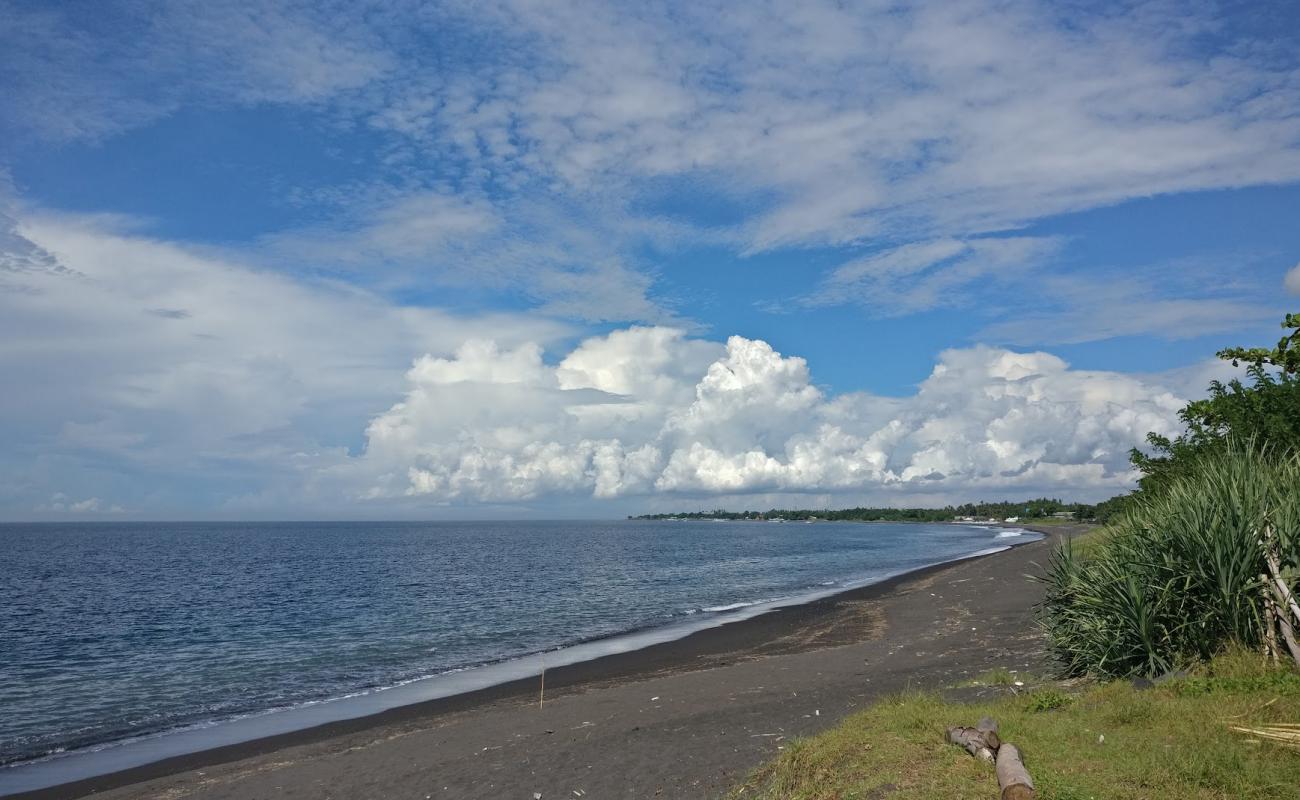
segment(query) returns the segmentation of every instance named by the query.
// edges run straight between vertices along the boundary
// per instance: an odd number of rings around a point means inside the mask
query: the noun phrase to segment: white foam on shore
[[[103,744],[0,767],[0,796],[36,790],[150,764],[161,760],[375,714],[408,705],[450,697],[540,675],[542,671],[638,650],[683,638],[697,632],[748,619],[783,608],[797,606],[922,570],[1006,551],[1011,544],[1000,544],[958,557],[894,571],[869,575],[826,588],[790,597],[706,608],[704,612],[663,626],[582,643],[516,659],[410,679],[399,684],[264,711],[233,719],[219,720]],[[1014,529],[1016,537],[1038,535],[1023,529]]]
[[[766,601],[755,601],[751,602],[739,602],[725,605],[701,608],[702,611],[715,613],[732,611],[753,606]]]

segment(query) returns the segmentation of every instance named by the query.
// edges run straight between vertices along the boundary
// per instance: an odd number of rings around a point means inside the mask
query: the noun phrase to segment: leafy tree
[[[1189,403],[1179,414],[1187,432],[1173,439],[1150,432],[1146,438],[1153,452],[1149,454],[1135,448],[1131,453],[1131,462],[1145,475],[1139,482],[1142,491],[1158,491],[1186,472],[1197,454],[1221,448],[1229,438],[1236,438],[1281,455],[1300,452],[1300,314],[1288,314],[1281,325],[1290,332],[1282,337],[1275,348],[1227,348],[1218,352],[1217,356],[1238,366],[1246,363],[1248,384],[1237,378],[1227,382],[1213,381],[1209,389],[1209,397]]]
[[[1129,501],[1132,496],[1128,494],[1115,496],[1099,503],[1094,506],[1080,510],[1079,514],[1080,518],[1090,520],[1104,525],[1117,516],[1128,507]]]

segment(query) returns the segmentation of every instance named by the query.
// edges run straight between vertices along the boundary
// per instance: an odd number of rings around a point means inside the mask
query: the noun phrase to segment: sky
[[[0,520],[608,517],[674,509],[927,505],[1043,495],[1095,502],[1133,487],[1127,452],[1150,432],[1177,434],[1179,408],[1232,370],[1212,357],[1219,347],[1276,342],[1282,316],[1300,305],[1300,9],[1293,2],[658,2],[151,0],[0,0]]]

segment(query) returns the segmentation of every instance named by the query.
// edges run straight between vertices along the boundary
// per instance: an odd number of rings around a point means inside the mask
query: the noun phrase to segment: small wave
[[[1018,538],[1025,534],[1021,531],[1002,531],[997,534],[995,538],[999,539],[1012,538]]]
[[[701,609],[706,612],[723,612],[736,610],[752,606],[757,604],[757,602],[740,602],[727,605],[708,607]]]

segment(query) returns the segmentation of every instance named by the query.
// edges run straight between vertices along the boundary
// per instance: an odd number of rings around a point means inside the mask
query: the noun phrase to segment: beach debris
[[[534,800],[541,800],[542,796],[542,792],[534,792],[533,795]]]
[[[1019,749],[1012,743],[1003,743],[998,750],[995,768],[1001,792],[1001,800],[1033,800],[1035,793],[1032,780],[1024,765]]]
[[[1300,750],[1300,724],[1282,723],[1275,723],[1256,727],[1230,726],[1230,730],[1252,737],[1252,741],[1267,740],[1288,748]]]
[[[1036,796],[1031,778],[1023,763],[1021,752],[1015,745],[1001,740],[996,721],[984,716],[975,727],[954,726],[947,729],[947,738],[950,743],[961,747],[979,760],[993,764],[1000,788],[1000,800],[1033,800]]]
[[[545,676],[546,670],[543,651],[540,655],[541,667],[540,676],[539,697],[538,706],[539,710],[543,710],[544,702]]]
[[[660,700],[660,696],[655,696],[650,699],[652,703],[653,702]]]
[[[997,723],[985,716],[975,728],[958,726],[950,727],[947,732],[948,741],[953,744],[962,747],[973,756],[989,763],[993,763],[995,759],[995,754],[1000,742],[997,731]]]

